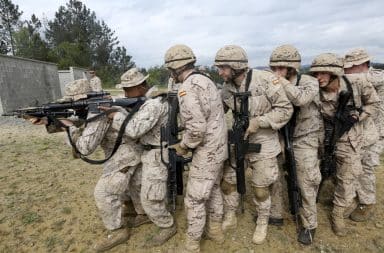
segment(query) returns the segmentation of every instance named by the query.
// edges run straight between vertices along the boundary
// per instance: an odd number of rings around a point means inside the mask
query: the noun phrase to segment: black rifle
[[[179,106],[178,102],[177,93],[169,92],[167,96],[168,103],[169,107],[168,112],[168,120],[166,126],[161,126],[161,159],[163,163],[167,166],[168,172],[168,197],[172,213],[176,210],[176,195],[183,195],[183,177],[184,165],[192,160],[192,157],[186,158],[177,154],[175,149],[168,148],[168,162],[166,162],[163,156],[163,143],[165,142],[167,147],[179,143],[180,141],[178,137],[180,130],[178,124],[178,120]]]
[[[340,92],[338,100],[338,106],[336,111],[334,117],[323,117],[325,134],[324,139],[324,146],[323,153],[321,158],[320,167],[322,178],[317,196],[317,202],[319,197],[319,193],[322,187],[324,181],[331,176],[335,175],[336,171],[336,144],[340,137],[351,129],[353,125],[358,120],[354,120],[351,116],[350,111],[356,108],[347,105],[352,96],[352,92],[344,90]]]
[[[16,116],[22,118],[28,118],[35,117],[39,118],[44,117],[52,118],[64,117],[77,116],[82,119],[86,119],[88,112],[94,113],[95,114],[100,113],[99,106],[111,107],[112,106],[120,106],[128,108],[140,101],[146,100],[142,97],[136,98],[119,98],[117,99],[111,98],[109,93],[105,92],[91,92],[93,93],[88,93],[86,98],[75,101],[70,100],[66,101],[58,102],[53,102],[34,107],[30,107],[22,108],[9,112],[2,114],[2,116]]]
[[[302,205],[301,193],[300,189],[298,185],[297,172],[297,166],[296,162],[292,143],[293,139],[294,130],[296,125],[296,118],[298,114],[300,107],[294,107],[294,112],[289,122],[283,127],[282,132],[284,139],[284,151],[285,159],[284,168],[287,173],[286,178],[287,182],[288,194],[290,208],[290,212],[293,216],[296,223],[296,228],[299,229],[299,210]]]
[[[249,139],[245,139],[245,133],[249,125],[249,113],[248,109],[249,103],[249,96],[251,96],[251,92],[247,91],[245,92],[241,92],[233,93],[234,103],[233,115],[234,121],[232,129],[228,131],[228,144],[229,162],[232,168],[236,170],[237,186],[237,191],[241,196],[240,201],[242,213],[244,213],[244,196],[246,192],[245,171],[245,155],[252,152],[259,153],[261,149],[261,144],[255,144],[249,143]],[[234,147],[235,161],[235,165],[232,164],[231,154],[232,144]],[[239,101],[239,111],[237,108],[237,101]]]

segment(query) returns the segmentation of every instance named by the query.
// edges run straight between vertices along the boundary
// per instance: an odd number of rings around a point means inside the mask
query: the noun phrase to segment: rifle
[[[176,195],[183,195],[183,177],[184,165],[192,161],[191,157],[187,158],[177,155],[176,150],[168,148],[168,162],[165,161],[163,154],[163,143],[165,142],[167,147],[175,144],[179,142],[178,136],[181,129],[179,129],[178,125],[177,116],[179,112],[179,106],[178,102],[177,93],[173,92],[169,92],[167,95],[167,100],[169,105],[168,114],[168,119],[166,125],[161,127],[160,141],[161,143],[161,159],[163,163],[167,166],[168,174],[168,197],[172,213],[176,210]]]
[[[289,202],[290,208],[290,213],[293,215],[297,230],[299,229],[299,210],[301,205],[302,207],[302,202],[300,189],[298,185],[297,172],[297,166],[294,153],[293,147],[292,145],[293,135],[296,123],[296,119],[299,109],[298,107],[294,107],[294,113],[292,117],[288,123],[283,127],[282,132],[284,139],[284,149],[285,161],[284,168],[287,172],[287,175],[285,177],[287,181],[288,193]]]
[[[249,114],[248,110],[249,102],[249,96],[251,96],[251,92],[247,91],[245,92],[238,92],[233,94],[234,102],[234,108],[233,112],[234,122],[231,130],[228,131],[228,147],[229,161],[232,168],[236,171],[237,185],[237,191],[240,195],[240,202],[242,213],[244,213],[244,196],[246,192],[245,173],[245,155],[252,152],[259,153],[261,149],[261,144],[255,144],[249,143],[249,139],[244,139],[245,133],[249,125]],[[235,160],[236,165],[234,166],[231,161],[231,149],[232,145],[234,146]],[[240,101],[240,105],[239,112],[237,109],[237,101]]]
[[[82,119],[86,119],[88,112],[95,113],[95,114],[100,113],[99,106],[103,106],[108,107],[115,106],[130,107],[136,103],[145,99],[146,98],[141,97],[135,98],[121,98],[115,99],[110,97],[110,93],[104,92],[92,92],[88,93],[86,98],[75,101],[71,100],[67,100],[59,102],[53,102],[41,105],[42,106],[21,108],[13,111],[2,114],[2,116],[16,116],[20,118],[28,118],[35,117],[39,118],[44,117],[48,117],[48,119],[63,117],[77,116]]]
[[[352,96],[352,92],[344,90],[340,92],[338,102],[338,106],[334,117],[323,117],[324,121],[324,128],[325,132],[324,143],[324,150],[321,158],[320,165],[320,171],[322,176],[322,180],[319,186],[317,197],[317,203],[319,199],[319,193],[323,185],[324,181],[328,178],[332,176],[336,173],[336,144],[340,137],[345,133],[349,131],[352,127],[354,122],[352,122],[347,118],[350,114],[351,108],[347,106],[348,101]]]

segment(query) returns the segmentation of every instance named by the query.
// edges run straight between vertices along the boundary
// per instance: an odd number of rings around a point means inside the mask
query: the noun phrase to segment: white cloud
[[[374,60],[384,62],[384,17],[382,13],[384,2],[379,0],[372,0],[368,2],[345,0],[315,0],[307,1],[293,0],[285,2],[276,0],[270,1],[238,1],[218,0],[206,1],[200,0],[190,1],[186,0],[150,1],[146,0],[138,1],[119,1],[85,0],[87,7],[96,12],[97,17],[104,20],[115,31],[121,44],[125,46],[138,66],[148,67],[162,64],[165,51],[171,46],[177,43],[183,43],[188,45],[194,50],[200,64],[211,64],[215,54],[220,47],[229,44],[237,44],[244,47],[248,53],[252,66],[266,65],[271,52],[277,45],[289,43],[295,45],[301,52],[304,63],[310,63],[314,56],[323,52],[334,52],[342,55],[351,48],[364,47],[374,56]],[[28,18],[34,12],[40,19],[43,13],[50,19],[54,18],[54,13],[60,5],[64,5],[66,1],[34,0],[13,0],[25,12],[24,18]]]

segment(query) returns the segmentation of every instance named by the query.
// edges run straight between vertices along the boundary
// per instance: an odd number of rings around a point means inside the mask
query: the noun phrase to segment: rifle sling
[[[65,126],[65,127],[69,141],[71,145],[77,154],[79,154],[82,160],[91,164],[102,164],[110,159],[115,153],[121,144],[123,135],[124,135],[125,129],[128,123],[133,116],[140,108],[144,101],[140,101],[136,103],[136,104],[129,113],[127,117],[124,120],[121,127],[120,128],[113,149],[111,153],[107,158],[100,160],[93,160],[88,158],[79,151],[70,134],[69,127]],[[103,116],[113,112],[112,108],[111,110],[101,113],[95,116],[90,118],[87,122],[90,122],[102,117]],[[60,122],[59,120],[60,124],[63,124]],[[54,120],[58,121],[57,119]]]

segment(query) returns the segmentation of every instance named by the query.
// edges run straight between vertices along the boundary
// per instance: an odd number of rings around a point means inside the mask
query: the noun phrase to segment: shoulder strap
[[[82,160],[91,164],[102,164],[110,159],[115,153],[121,144],[123,135],[124,135],[125,129],[128,123],[133,116],[140,108],[144,101],[138,101],[136,104],[129,113],[122,124],[122,125],[119,130],[113,149],[111,153],[107,158],[100,160],[93,160],[88,158],[79,151],[70,134],[69,129],[70,128],[66,127],[66,130],[69,141],[71,145],[75,151],[79,155]]]
[[[212,78],[208,75],[207,74],[197,70],[193,70],[188,76],[186,76],[185,80],[190,77],[190,76],[195,75],[197,74],[202,75],[206,77],[212,81],[213,82]]]
[[[351,83],[348,78],[344,75],[342,77],[344,81],[345,81],[347,86],[348,92],[350,92],[353,106],[359,113],[361,112],[361,108],[357,108],[355,104],[354,95]]]

